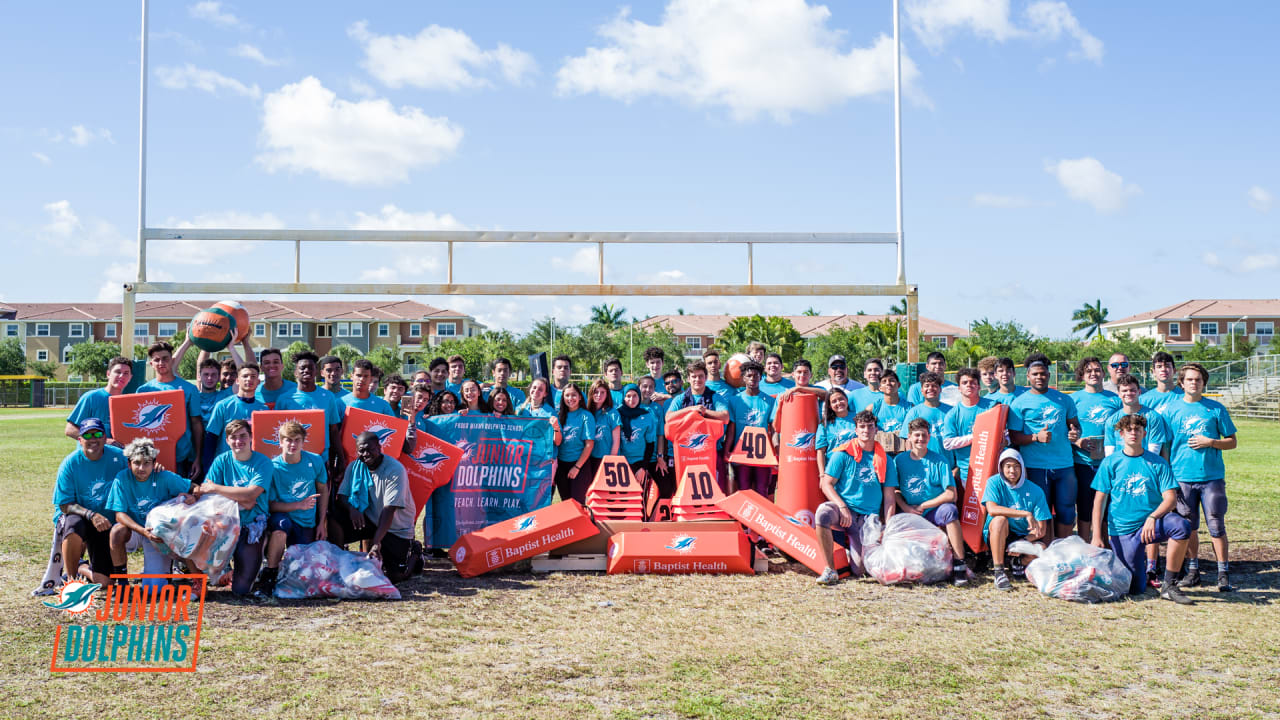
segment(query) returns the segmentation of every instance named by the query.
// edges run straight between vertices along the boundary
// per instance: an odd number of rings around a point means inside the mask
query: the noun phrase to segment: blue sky
[[[553,230],[893,231],[894,225],[890,1],[819,4],[797,0],[672,0],[666,3],[152,3],[148,225],[170,226]],[[1275,138],[1280,92],[1275,34],[1280,5],[1163,3],[1157,12],[1128,3],[1039,0],[904,0],[904,151],[908,280],[921,286],[922,314],[961,326],[981,317],[1016,320],[1044,334],[1067,335],[1071,310],[1100,297],[1113,319],[1195,297],[1273,297],[1280,264],[1280,150]],[[0,301],[119,300],[118,283],[132,277],[136,219],[139,8],[136,3],[10,4],[0,33],[0,73],[7,98],[0,110],[0,233],[8,258]],[[558,246],[460,248],[455,273],[459,282],[593,282],[594,249]],[[443,281],[443,247],[334,246],[304,251],[304,281]],[[652,245],[608,252],[607,282],[738,282],[745,278],[744,250]],[[151,279],[265,281],[292,279],[285,247],[153,245]],[[845,254],[814,246],[756,249],[756,282],[892,282],[895,267],[890,247],[856,247]],[[673,312],[884,312],[892,298],[621,298],[630,316]],[[521,330],[543,314],[582,323],[594,298],[420,298],[472,313],[492,326]]]

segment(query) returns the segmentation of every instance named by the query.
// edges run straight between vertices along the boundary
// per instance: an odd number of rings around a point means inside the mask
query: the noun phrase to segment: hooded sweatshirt
[[[1017,450],[1008,448],[1001,453],[996,473],[988,479],[982,499],[982,504],[993,503],[1002,507],[1031,512],[1036,520],[1048,520],[1052,519],[1047,498],[1039,486],[1028,481],[1023,458]],[[1008,458],[1017,462],[1019,467],[1019,480],[1013,484],[1008,483],[999,469]],[[1010,535],[1026,536],[1029,532],[1030,527],[1026,517],[1008,518]],[[991,518],[988,514],[984,524],[983,535],[985,540],[989,535]]]

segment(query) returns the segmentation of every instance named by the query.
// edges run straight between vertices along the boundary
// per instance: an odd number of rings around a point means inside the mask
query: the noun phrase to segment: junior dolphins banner
[[[474,414],[438,416],[431,418],[442,438],[463,450],[450,484],[437,488],[432,495],[432,546],[451,547],[459,536],[549,505],[553,489],[554,434],[548,419]]]

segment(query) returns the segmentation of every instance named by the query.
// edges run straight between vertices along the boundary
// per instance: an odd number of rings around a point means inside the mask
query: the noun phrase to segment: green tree
[[[1086,303],[1080,308],[1073,312],[1072,319],[1076,324],[1072,327],[1072,332],[1086,331],[1084,338],[1088,339],[1096,333],[1101,336],[1103,334],[1102,325],[1108,321],[1108,310],[1101,305],[1101,300],[1097,299],[1094,305]]]
[[[359,350],[348,344],[343,343],[332,347],[329,354],[338,357],[343,361],[343,365],[347,376],[349,377],[352,366],[355,361],[363,357]]]
[[[71,350],[71,361],[68,368],[68,373],[97,381],[105,381],[107,364],[111,359],[120,355],[121,350],[119,344],[101,341],[81,343],[73,346]],[[197,355],[194,350],[187,355]]]
[[[384,372],[384,376],[401,372],[403,367],[403,360],[399,351],[395,347],[388,345],[378,345],[364,357]]]
[[[25,364],[32,374],[41,376],[47,378],[54,378],[60,366],[58,362],[50,360],[49,361],[29,360]]]
[[[721,332],[713,345],[723,353],[744,352],[748,343],[758,341],[764,344],[770,352],[777,352],[782,358],[785,366],[789,366],[804,355],[805,342],[789,320],[783,317],[754,315],[749,317],[737,317]]]
[[[617,327],[624,324],[623,319],[627,310],[623,307],[617,307],[611,304],[600,304],[602,305],[592,306],[590,310],[591,312],[590,324],[598,324],[610,329]]]
[[[283,376],[290,381],[296,381],[293,359],[294,355],[306,352],[315,353],[314,349],[304,341],[298,340],[289,345],[282,353],[282,357],[284,365]],[[317,378],[318,383],[321,380]]]
[[[0,375],[23,375],[26,363],[21,341],[17,338],[7,338],[0,342]],[[103,362],[103,373],[105,379],[105,361]]]
[[[802,316],[815,317],[820,315],[820,311],[811,306],[803,311]]]
[[[893,315],[905,316],[907,313],[907,305],[906,298],[904,298],[889,307],[888,314]]]
[[[989,355],[1012,358],[1015,363],[1021,363],[1035,346],[1038,339],[1017,322],[991,322],[985,317],[971,324],[969,340],[985,349]]]
[[[504,357],[511,361],[513,372],[518,373],[528,369],[527,357],[523,354],[515,336],[508,331],[485,331],[477,335],[450,340],[440,344],[435,351],[440,356],[460,355],[464,359],[468,377],[482,382],[492,376],[491,364],[497,357]],[[561,331],[557,325],[557,335]]]

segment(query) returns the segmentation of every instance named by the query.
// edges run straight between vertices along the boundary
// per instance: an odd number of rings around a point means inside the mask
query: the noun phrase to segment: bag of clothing
[[[1074,535],[1053,542],[1026,566],[1026,574],[1036,585],[1041,592],[1051,597],[1078,602],[1094,603],[1121,599],[1128,594],[1132,575],[1111,550],[1093,546],[1078,536]]]
[[[312,543],[291,546],[286,550],[281,563],[280,578],[275,589],[275,596],[284,599],[297,599],[331,597],[345,599],[401,599],[400,593],[382,571],[380,563],[364,554],[347,551],[327,541],[317,541]]]
[[[228,572],[230,561],[240,534],[239,507],[236,502],[222,495],[212,494],[200,497],[194,504],[187,505],[179,496],[154,507],[147,515],[145,527],[161,541],[156,547],[166,554],[188,560],[215,584]]]
[[[880,527],[878,521],[865,523],[863,532],[864,566],[870,575],[885,585],[907,583],[927,584],[941,581],[950,577],[952,556],[949,541],[945,533],[921,516],[907,513],[897,513],[885,524],[883,532],[876,538],[874,530],[868,531],[868,526]],[[868,544],[869,535],[872,543]]]

